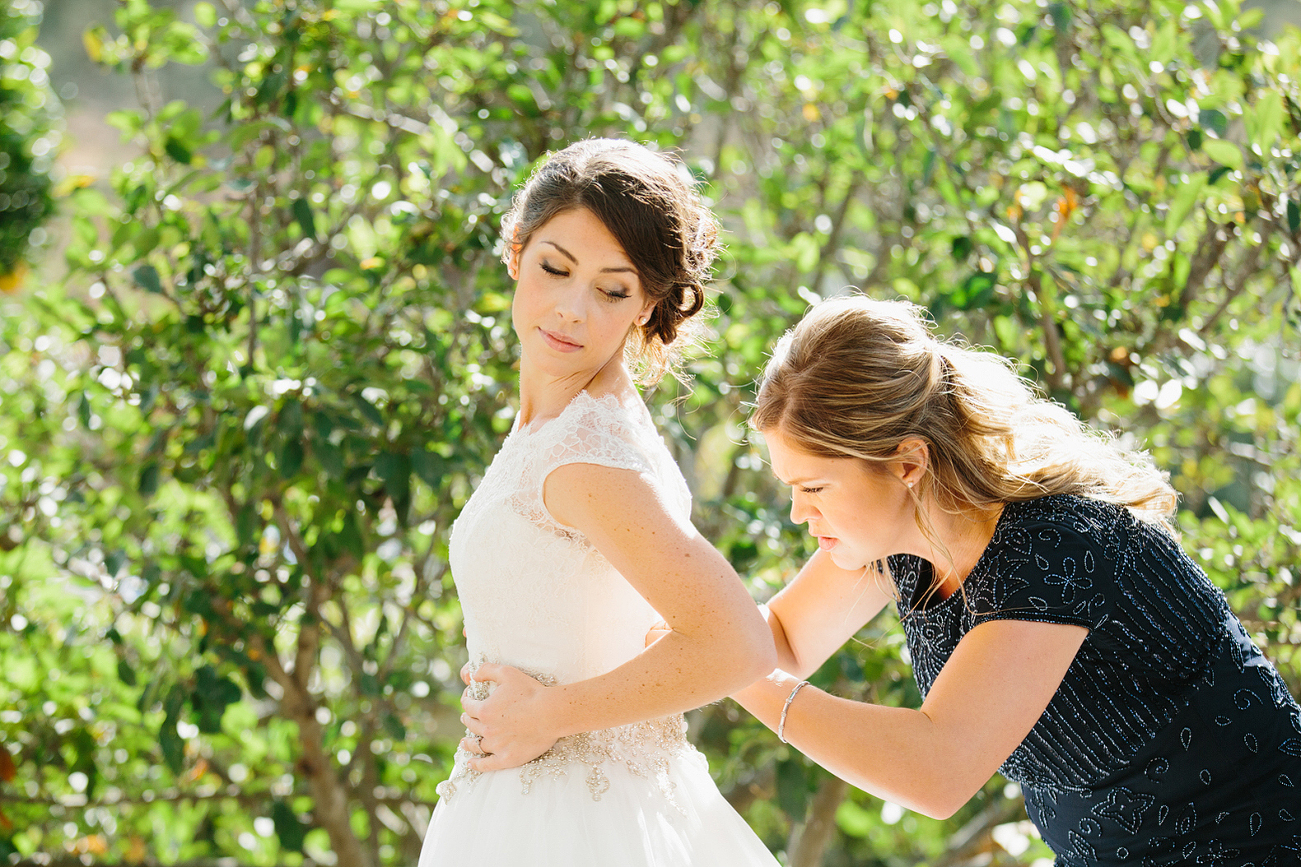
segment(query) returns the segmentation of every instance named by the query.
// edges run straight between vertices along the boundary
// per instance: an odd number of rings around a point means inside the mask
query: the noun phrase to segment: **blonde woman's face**
[[[553,377],[589,377],[615,357],[621,357],[623,345],[635,321],[650,308],[637,273],[618,241],[590,210],[580,209],[560,213],[535,231],[513,264],[512,275],[518,282],[512,304],[512,323],[521,342],[524,357]]]
[[[914,522],[912,501],[899,474],[901,467],[892,462],[876,465],[854,458],[828,458],[811,454],[777,430],[764,432],[772,471],[792,491],[791,520],[797,524],[803,523],[836,565],[847,570],[861,569],[878,560],[903,551],[899,543]]]

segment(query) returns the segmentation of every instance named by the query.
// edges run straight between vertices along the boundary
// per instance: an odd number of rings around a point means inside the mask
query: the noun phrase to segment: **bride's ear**
[[[522,252],[522,248],[517,242],[518,234],[517,230],[512,236],[510,255],[507,264],[508,274],[512,280],[518,281],[519,277],[520,263],[520,259]]]

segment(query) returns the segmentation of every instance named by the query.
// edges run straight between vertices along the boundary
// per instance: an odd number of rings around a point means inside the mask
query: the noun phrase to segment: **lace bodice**
[[[533,429],[515,426],[453,526],[449,557],[463,612],[469,654],[473,663],[494,662],[514,666],[548,684],[572,682],[604,674],[642,652],[647,630],[661,618],[583,535],[558,523],[543,502],[543,483],[556,468],[576,462],[635,471],[649,478],[674,516],[689,521],[692,500],[685,482],[641,400],[622,402],[613,394],[595,398],[581,391],[559,416]],[[553,750],[520,771],[525,790],[540,773],[565,773],[568,766],[582,764],[593,796],[598,798],[606,785],[601,765],[615,760],[640,776],[662,779],[669,751],[689,750],[680,716],[563,739]],[[455,772],[439,791],[446,797],[478,776],[464,769],[464,756],[459,755]]]
[[[542,498],[544,480],[558,467],[575,462],[637,471],[651,478],[674,514],[687,521],[691,505],[687,486],[640,400],[626,406],[613,395],[594,398],[582,391],[559,416],[534,429],[515,426],[451,530],[450,561],[463,612],[471,660],[499,662],[552,678],[561,684],[606,673],[642,651],[647,630],[660,618],[652,608],[583,536],[560,525],[548,512]]]

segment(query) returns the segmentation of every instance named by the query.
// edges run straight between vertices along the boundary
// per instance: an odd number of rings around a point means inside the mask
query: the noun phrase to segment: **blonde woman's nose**
[[[808,522],[813,517],[817,514],[816,510],[808,504],[802,500],[802,496],[795,492],[792,497],[790,516],[793,523],[799,524]]]

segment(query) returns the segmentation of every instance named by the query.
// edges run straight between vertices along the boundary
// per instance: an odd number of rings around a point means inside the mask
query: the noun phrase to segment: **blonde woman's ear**
[[[901,481],[910,489],[920,482],[927,469],[929,459],[928,444],[923,440],[915,437],[906,439],[900,443],[896,450],[897,457],[892,463]]]

